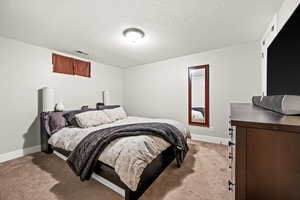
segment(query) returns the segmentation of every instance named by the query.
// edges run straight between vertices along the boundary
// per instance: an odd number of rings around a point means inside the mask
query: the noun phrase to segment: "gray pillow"
[[[52,112],[49,116],[49,125],[50,133],[53,134],[58,131],[65,127],[66,125],[66,121],[64,117],[63,116],[64,113],[62,112]]]

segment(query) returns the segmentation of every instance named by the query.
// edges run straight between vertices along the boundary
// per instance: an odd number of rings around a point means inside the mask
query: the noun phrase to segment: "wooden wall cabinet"
[[[53,53],[52,56],[53,72],[61,73],[65,74],[76,75],[87,77],[91,77],[91,63],[77,59],[56,54]]]
[[[229,184],[229,188],[233,193],[236,200],[299,200],[300,198],[300,116],[286,116],[254,106],[251,104],[231,104],[231,124],[233,127],[230,132],[231,139],[230,144],[232,164],[231,173]]]

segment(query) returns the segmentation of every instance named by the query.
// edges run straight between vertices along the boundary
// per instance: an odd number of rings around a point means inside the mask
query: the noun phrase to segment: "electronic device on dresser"
[[[300,70],[299,65],[300,67],[299,51],[300,53],[300,4],[298,6],[292,15],[281,30],[268,48],[267,57],[267,95],[300,95],[300,75],[299,77]]]
[[[229,146],[230,151],[229,154],[230,165],[229,167],[230,175],[228,183],[229,188],[236,200],[300,200],[300,116],[287,116],[258,107],[252,104],[231,104],[231,113],[230,122],[232,127],[229,130],[230,139]]]

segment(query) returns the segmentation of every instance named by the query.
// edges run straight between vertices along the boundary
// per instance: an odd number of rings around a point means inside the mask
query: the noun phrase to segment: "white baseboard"
[[[94,179],[100,183],[111,189],[123,197],[125,197],[125,190],[116,185],[104,178],[94,173],[92,175],[93,180]],[[64,160],[67,160],[67,157],[58,152],[54,151],[54,154],[58,156],[60,158]]]
[[[211,143],[220,144],[227,145],[228,143],[228,139],[226,138],[216,137],[204,135],[195,134],[191,134],[192,140],[201,141]]]
[[[39,152],[41,151],[41,147],[39,144],[38,146],[28,147],[30,148],[21,149],[14,151],[2,154],[0,154],[0,163],[10,160],[18,158],[32,153]]]

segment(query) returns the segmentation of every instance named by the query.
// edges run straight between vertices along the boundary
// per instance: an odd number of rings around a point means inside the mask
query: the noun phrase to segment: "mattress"
[[[148,164],[160,154],[160,153],[168,148],[170,144],[161,138],[154,136],[146,136],[142,135],[140,136],[135,136],[116,139],[107,146],[99,158],[100,161],[114,168],[116,173],[118,174],[120,178],[132,191],[136,191],[142,173]],[[73,151],[82,139],[89,134],[97,130],[110,127],[128,124],[158,122],[171,124],[181,131],[185,138],[190,137],[189,129],[184,124],[174,120],[166,119],[157,119],[129,116],[127,118],[110,123],[90,128],[77,128],[65,127],[50,137],[48,142],[55,147],[69,151]]]

